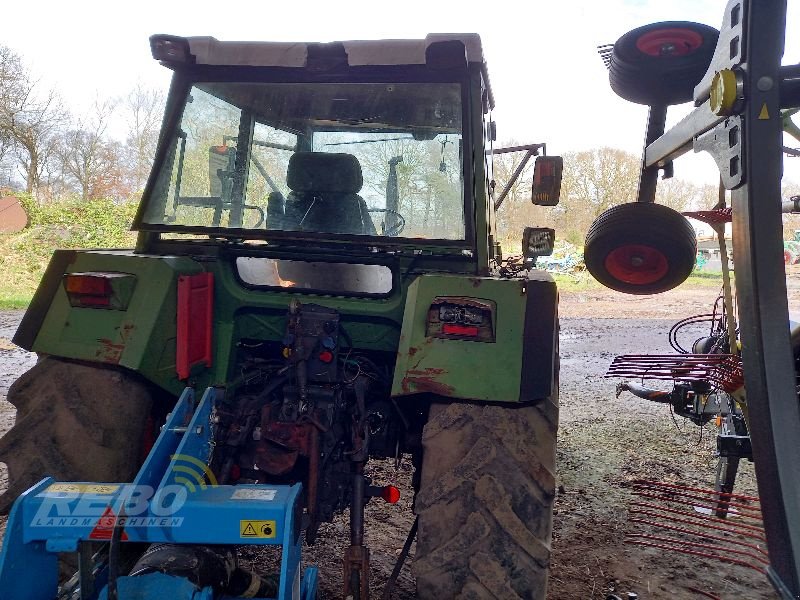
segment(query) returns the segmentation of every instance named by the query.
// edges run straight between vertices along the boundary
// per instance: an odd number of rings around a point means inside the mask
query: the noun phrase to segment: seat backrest
[[[341,153],[297,152],[290,158],[287,174],[287,185],[292,190],[286,199],[284,229],[363,235],[375,235],[375,229],[367,211],[365,202],[358,194],[363,185],[361,166],[354,155]]]

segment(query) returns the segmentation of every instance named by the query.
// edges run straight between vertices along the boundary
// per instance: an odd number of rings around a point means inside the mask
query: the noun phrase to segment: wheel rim
[[[657,282],[665,276],[669,269],[669,264],[665,255],[660,251],[650,246],[635,244],[630,244],[618,248],[609,253],[605,260],[605,268],[611,276],[622,282],[633,285],[647,285]]]
[[[677,57],[691,54],[702,45],[703,39],[701,34],[690,29],[682,28],[669,28],[649,32],[642,35],[636,40],[636,46],[639,51],[650,56],[666,58]]]

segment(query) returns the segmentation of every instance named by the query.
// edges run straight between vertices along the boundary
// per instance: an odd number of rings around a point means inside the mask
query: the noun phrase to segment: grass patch
[[[558,286],[559,290],[569,292],[578,292],[608,289],[599,283],[586,271],[578,271],[573,273],[551,273]],[[689,276],[685,282],[681,284],[680,288],[689,288],[718,287],[722,285],[722,276],[721,272],[696,271]]]
[[[717,287],[722,286],[722,273],[720,272],[695,271],[690,276],[682,285],[688,287]],[[736,283],[731,272],[731,281],[732,285]]]
[[[6,295],[0,290],[0,310],[14,310],[27,308],[33,295],[16,296]]]
[[[83,248],[111,248],[132,247],[135,243],[135,233],[128,231],[137,205],[129,202],[118,204],[110,200],[67,200],[39,206],[24,194],[20,199],[29,217],[29,226],[23,231],[13,234],[0,234],[0,309],[18,309],[28,306],[54,250],[58,248],[78,249]]]
[[[586,271],[578,271],[574,273],[551,273],[560,291],[567,291],[576,292],[585,291],[607,289],[599,283]]]

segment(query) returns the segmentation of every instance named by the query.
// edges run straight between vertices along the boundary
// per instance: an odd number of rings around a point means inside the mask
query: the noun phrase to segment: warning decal
[[[43,493],[57,493],[80,494],[92,494],[107,495],[114,494],[119,489],[119,485],[91,484],[61,483],[55,483],[47,487]]]
[[[276,537],[276,522],[273,520],[240,520],[240,538],[263,539],[271,539]]]
[[[239,500],[249,500],[272,501],[274,500],[278,490],[276,489],[257,489],[241,488],[235,490],[230,499]]]

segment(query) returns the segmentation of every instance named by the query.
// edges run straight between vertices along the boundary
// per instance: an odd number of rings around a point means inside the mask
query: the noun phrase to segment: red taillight
[[[63,285],[71,306],[85,308],[98,308],[114,310],[126,310],[132,297],[136,282],[136,276],[128,273],[93,271],[89,272],[82,272],[68,273],[63,276]]]
[[[89,295],[73,296],[71,294],[70,299],[72,306],[83,307],[89,307],[106,308],[111,306],[111,300],[110,296],[93,296]]]
[[[319,353],[318,357],[320,361],[326,364],[331,363],[334,357],[333,353],[328,350],[324,350]]]
[[[387,485],[382,489],[381,494],[382,499],[389,503],[394,504],[398,502],[400,498],[400,493],[399,489],[391,485]]]
[[[68,294],[74,294],[94,296],[110,296],[112,293],[111,283],[106,277],[95,275],[73,274],[67,274],[65,277],[65,286]]]
[[[64,278],[65,289],[72,307],[107,308],[111,306],[111,298],[113,294],[112,286],[109,279],[101,275],[77,274],[67,274]]]
[[[442,326],[442,331],[444,334],[453,335],[474,337],[478,337],[480,332],[478,327],[474,326],[466,326],[454,324],[447,324],[447,323]]]

